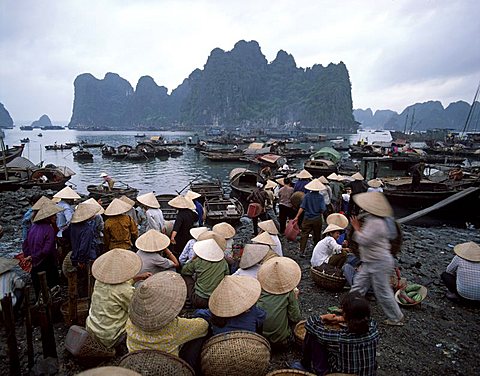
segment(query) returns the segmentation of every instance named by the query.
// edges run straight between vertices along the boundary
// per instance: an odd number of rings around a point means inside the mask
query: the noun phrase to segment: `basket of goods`
[[[294,332],[295,344],[302,348],[306,332],[305,326],[306,320],[301,320],[296,324],[294,328]]]
[[[417,284],[408,284],[404,289],[398,290],[395,294],[395,300],[403,306],[413,306],[418,304],[422,302],[426,297],[428,292],[427,288],[421,285]]]
[[[159,375],[166,376],[194,376],[195,374],[190,365],[180,358],[174,355],[158,350],[141,350],[137,351],[133,351],[122,357],[120,361],[119,366],[135,371],[144,376],[155,376]]]
[[[333,291],[340,291],[345,287],[346,281],[341,270],[331,265],[327,264],[323,264],[316,267],[311,267],[310,270],[311,277],[316,285],[326,290]]]
[[[268,369],[270,361],[270,346],[268,341],[260,335],[252,332],[242,331],[235,331],[216,335],[210,338],[203,346],[201,354],[201,366],[204,376],[229,375],[229,376],[258,375],[265,375]]]
[[[303,375],[310,376],[314,376],[315,374],[304,371],[292,369],[280,369],[282,370],[277,370],[269,373],[265,376],[296,376]]]

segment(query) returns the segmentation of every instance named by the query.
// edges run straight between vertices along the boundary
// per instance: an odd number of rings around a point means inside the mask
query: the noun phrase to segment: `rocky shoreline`
[[[435,375],[439,374],[458,375],[480,375],[480,363],[477,355],[480,351],[480,345],[477,337],[480,330],[478,315],[480,311],[479,307],[463,306],[445,299],[445,288],[438,277],[453,257],[453,245],[471,240],[480,243],[480,232],[475,229],[461,229],[444,226],[426,228],[411,226],[403,226],[405,240],[403,248],[398,257],[402,275],[409,281],[425,285],[428,289],[428,297],[420,305],[407,309],[402,309],[406,317],[406,325],[402,327],[387,327],[380,324],[380,344],[378,350],[378,375]],[[28,196],[32,195],[32,190],[0,193],[0,223],[6,232],[0,243],[0,256],[11,257],[21,250],[21,219],[28,205]],[[301,310],[304,318],[315,312],[325,312],[328,306],[338,305],[340,295],[322,290],[312,282],[309,272],[309,260],[298,257],[295,251],[299,244],[282,239],[285,256],[291,257],[299,263],[303,273],[301,282],[299,286]],[[57,375],[73,375],[83,370],[64,349],[63,343],[68,327],[62,323],[56,323],[55,329],[59,360]],[[22,316],[17,322],[16,332],[22,369],[22,374],[28,374],[24,322]],[[272,356],[271,370],[285,368],[284,363],[301,356],[296,348],[290,351]],[[237,230],[236,243],[244,244],[251,238],[251,222],[245,217]],[[40,333],[39,328],[34,328],[34,343],[36,360],[40,365],[42,359]],[[376,303],[372,301],[373,317],[380,323],[385,317]],[[0,346],[0,359],[4,365],[8,364],[6,340]],[[118,357],[103,365],[119,363]]]

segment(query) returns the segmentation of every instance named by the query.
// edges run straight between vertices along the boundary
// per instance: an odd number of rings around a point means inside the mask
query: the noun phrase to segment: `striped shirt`
[[[480,300],[480,262],[472,262],[459,257],[456,255],[448,266],[446,270],[448,273],[456,275],[457,292],[464,298],[472,300]]]

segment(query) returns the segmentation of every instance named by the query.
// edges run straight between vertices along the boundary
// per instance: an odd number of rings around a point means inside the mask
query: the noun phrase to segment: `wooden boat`
[[[168,152],[170,157],[177,157],[183,155],[183,150],[181,148],[175,147],[167,147]]]
[[[4,160],[4,155],[2,151],[0,149],[0,165],[4,166],[3,165],[5,161],[7,164],[16,158],[21,156],[23,152],[24,148],[24,144],[18,146],[14,146],[10,148],[7,147],[5,150],[5,158]]]
[[[234,226],[238,224],[240,220],[244,213],[244,209],[243,206],[238,199],[234,198],[213,198],[205,201],[206,221],[210,226],[214,225],[221,222],[226,222]]]
[[[152,143],[144,142],[139,142],[135,148],[135,150],[139,153],[140,153],[144,155],[148,158],[155,158],[156,154],[156,151],[155,146],[152,145]]]
[[[44,134],[40,133],[36,136],[41,137],[43,137],[43,135]]]
[[[45,145],[45,149],[48,150],[58,150],[62,151],[63,150],[69,150],[73,148],[73,145],[61,144],[55,144],[53,145]]]
[[[327,176],[333,173],[338,173],[337,166],[334,162],[324,159],[313,159],[311,160],[307,160],[304,164],[304,169],[311,173],[314,177]]]
[[[86,150],[80,149],[82,150],[80,150],[73,152],[73,159],[77,161],[93,161],[93,154]]]
[[[108,145],[106,145],[102,147],[101,152],[102,152],[102,156],[108,158],[112,156],[112,155],[116,153],[116,148],[112,146]]]
[[[244,156],[242,151],[238,149],[237,150],[219,151],[214,150],[210,151],[201,151],[200,153],[205,156],[205,157],[211,161],[217,162],[238,161],[240,161],[243,156]]]
[[[168,141],[164,140],[163,142],[163,146],[184,146],[186,143],[186,141],[180,140],[172,140]]]
[[[204,182],[190,183],[190,190],[202,195],[202,198],[208,200],[223,197],[224,193],[220,180],[217,179],[217,181],[209,182],[210,181]]]
[[[247,204],[247,198],[257,186],[257,183],[265,184],[265,179],[261,175],[256,172],[243,168],[236,168],[231,171],[229,175],[231,190],[230,197],[239,199],[243,206]]]
[[[89,196],[97,200],[101,200],[101,205],[105,208],[112,202],[114,198],[119,198],[124,195],[134,200],[135,200],[138,194],[138,190],[125,184],[125,187],[119,188],[114,187],[111,191],[107,190],[101,185],[91,185],[87,186],[87,191],[89,192]]]
[[[129,151],[125,157],[125,160],[132,161],[148,161],[148,156],[142,152],[137,150],[133,150],[133,148],[130,152]]]
[[[132,146],[128,145],[121,145],[116,148],[114,153],[110,155],[110,157],[116,160],[125,160],[129,152],[133,149]]]
[[[169,201],[177,196],[176,194],[159,194],[161,195],[156,195],[156,197],[160,205],[160,209],[161,209],[165,220],[174,220],[176,219],[177,209],[176,209],[172,207],[168,204]]]
[[[79,145],[84,147],[87,148],[101,148],[106,145],[104,144],[106,143],[88,143],[87,141],[83,140],[81,141],[80,141]]]
[[[138,138],[145,138],[146,136],[146,134],[144,133],[140,134],[138,133],[133,137]]]
[[[28,138],[24,138],[20,140],[22,144],[23,143],[29,143],[30,141],[31,140],[27,137]]]

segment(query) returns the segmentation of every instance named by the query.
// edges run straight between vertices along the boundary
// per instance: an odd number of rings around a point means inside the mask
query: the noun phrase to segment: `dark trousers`
[[[441,278],[445,285],[449,291],[458,295],[458,293],[456,283],[456,276],[452,274],[447,272],[443,272],[441,275]]]
[[[301,227],[300,251],[303,254],[305,251],[308,239],[309,234],[313,231],[313,240],[315,245],[321,240],[321,236],[323,221],[321,214],[318,218],[310,219],[304,218]]]
[[[179,357],[188,363],[194,370],[196,375],[201,375],[201,359],[200,357],[203,344],[208,337],[201,337],[203,338],[198,338],[190,341],[182,345],[181,349],[179,353]]]
[[[306,369],[311,370],[317,375],[326,375],[329,369],[328,360],[328,352],[326,348],[318,342],[314,336],[307,332],[306,333],[303,345],[303,357],[301,361],[302,364]]]
[[[330,265],[332,265],[341,269],[342,267],[345,263],[347,259],[347,252],[343,250],[342,251],[341,253],[330,256],[328,263]]]
[[[189,301],[193,308],[208,308],[208,299],[203,298],[198,296],[195,292],[195,281],[192,276],[182,276],[186,284],[187,290],[187,296]]]
[[[36,266],[32,266],[31,273],[32,282],[35,292],[37,298],[39,297],[40,289],[40,281],[37,273],[44,271],[46,272],[47,284],[49,288],[51,288],[59,284],[59,276],[57,267],[54,256],[49,256]]]
[[[252,218],[253,228],[253,234],[254,236],[258,235],[258,223],[259,219],[262,221],[267,220],[267,218],[266,213],[261,213],[259,216],[255,217]]]
[[[279,207],[279,214],[280,234],[283,234],[285,230],[286,226],[287,219],[291,219],[295,218],[297,212],[291,207],[288,207],[284,205],[280,204]]]

